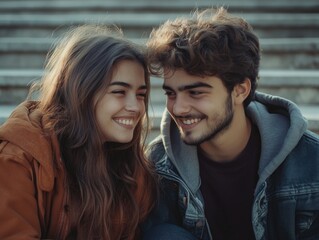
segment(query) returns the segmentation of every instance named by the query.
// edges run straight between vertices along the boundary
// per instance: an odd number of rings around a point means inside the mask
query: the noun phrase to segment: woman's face
[[[132,140],[135,127],[143,116],[145,112],[145,105],[144,101],[147,93],[147,87],[145,81],[144,69],[140,63],[132,60],[122,60],[113,66],[113,72],[110,84],[101,97],[99,94],[99,99],[96,99],[97,102],[95,115],[97,119],[98,125],[103,135],[102,137],[105,142],[113,142],[126,143]]]

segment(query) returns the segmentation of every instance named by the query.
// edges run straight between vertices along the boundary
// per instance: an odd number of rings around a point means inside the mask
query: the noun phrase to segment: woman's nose
[[[138,112],[142,109],[139,108],[141,108],[141,104],[138,99],[137,99],[136,96],[132,97],[128,98],[126,102],[126,107],[124,108],[128,111],[133,112]],[[143,103],[144,105],[144,102]]]

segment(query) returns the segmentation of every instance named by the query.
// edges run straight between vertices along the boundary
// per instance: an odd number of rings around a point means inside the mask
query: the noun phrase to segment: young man
[[[254,34],[251,27],[245,20],[231,15],[222,7],[214,12],[208,10],[198,14],[192,19],[179,19],[167,22],[152,32],[148,44],[151,73],[165,77],[163,87],[167,97],[167,109],[163,116],[161,127],[161,135],[151,143],[149,151],[150,159],[155,163],[156,169],[161,178],[161,198],[157,207],[146,225],[145,239],[197,239],[232,240],[269,239],[273,240],[302,239],[319,239],[319,136],[307,130],[306,122],[297,106],[286,99],[255,92],[258,78],[260,55],[259,38]]]

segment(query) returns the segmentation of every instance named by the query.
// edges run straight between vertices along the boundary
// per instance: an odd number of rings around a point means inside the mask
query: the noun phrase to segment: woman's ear
[[[234,89],[233,90],[233,97],[235,104],[242,104],[249,94],[251,90],[251,82],[249,78],[245,78],[245,79],[242,83],[235,85]]]

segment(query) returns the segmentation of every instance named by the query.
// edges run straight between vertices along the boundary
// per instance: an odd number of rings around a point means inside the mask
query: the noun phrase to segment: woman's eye
[[[143,98],[147,97],[146,96],[146,93],[138,93],[137,96]]]
[[[116,94],[123,95],[125,94],[125,91],[121,90],[114,90],[110,93]]]

